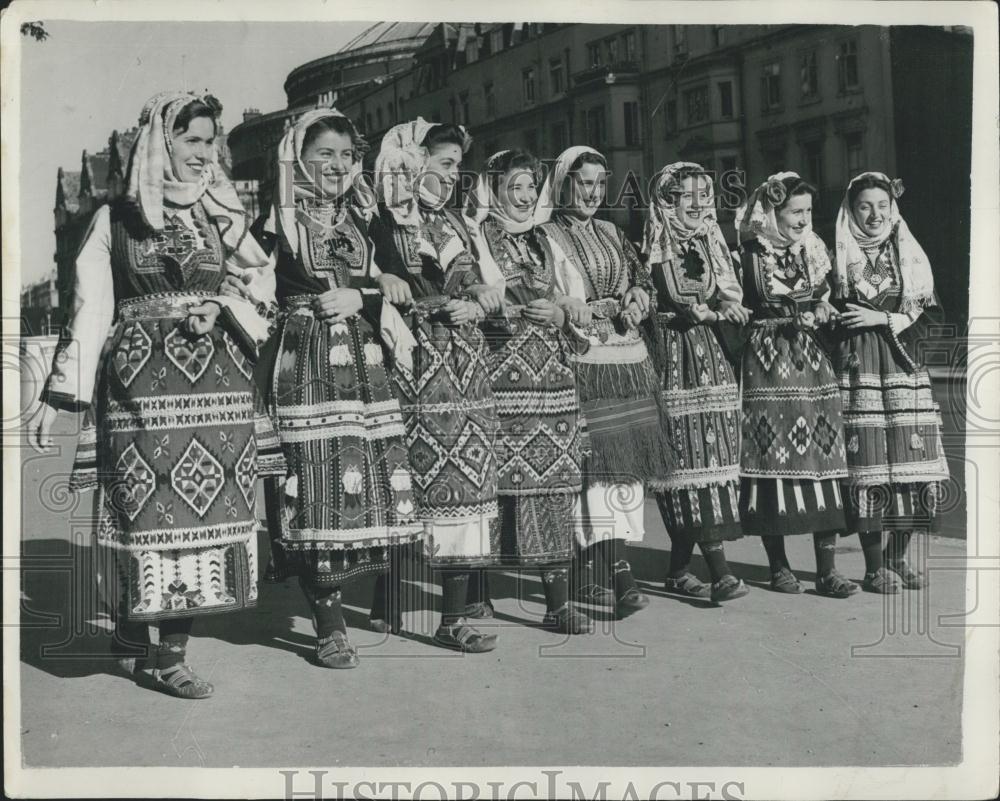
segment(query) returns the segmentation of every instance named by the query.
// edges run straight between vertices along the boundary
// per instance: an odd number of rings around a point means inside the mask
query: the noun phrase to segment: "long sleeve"
[[[898,335],[914,324],[920,315],[920,311],[915,311],[910,313],[890,313],[889,317],[891,330],[894,334]]]
[[[237,275],[242,278],[252,297],[252,301],[225,295],[217,295],[214,299],[229,315],[241,333],[258,345],[264,342],[270,334],[270,323],[266,315],[267,310],[273,310],[276,304],[276,283],[275,268],[277,248],[269,255],[268,264],[261,267],[245,267],[236,253],[229,255],[224,264],[224,272]]]
[[[76,260],[76,274],[71,304],[72,312],[67,327],[67,336],[56,352],[42,399],[54,406],[75,409],[83,408],[91,403],[93,395],[100,355],[111,330],[115,306],[113,277],[111,263],[111,231],[109,206],[103,205],[95,214]]]

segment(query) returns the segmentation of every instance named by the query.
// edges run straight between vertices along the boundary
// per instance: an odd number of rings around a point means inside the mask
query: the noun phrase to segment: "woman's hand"
[[[621,318],[625,325],[626,329],[630,329],[637,328],[641,322],[644,316],[641,310],[636,302],[632,301],[625,306],[621,313]]]
[[[723,319],[738,325],[745,325],[749,323],[752,310],[735,301],[725,301],[720,306],[719,313]]]
[[[409,284],[403,279],[395,275],[383,273],[376,280],[383,295],[391,304],[404,306],[411,304],[413,300],[412,293]]]
[[[590,308],[584,301],[568,296],[562,296],[557,302],[572,324],[579,327],[584,328],[590,325],[593,316]]]
[[[815,330],[817,327],[817,322],[815,314],[810,311],[799,313],[796,318],[796,326],[802,330]]]
[[[221,311],[220,305],[212,300],[188,307],[188,316],[181,324],[184,330],[189,334],[195,336],[203,336],[212,330]]]
[[[476,304],[462,299],[451,299],[442,307],[442,311],[447,315],[448,321],[451,325],[459,326],[472,321],[476,319]]]
[[[824,325],[839,318],[839,314],[835,308],[829,303],[825,301],[820,301],[815,307],[814,311],[817,325]]]
[[[315,297],[313,304],[314,313],[317,318],[333,325],[343,322],[358,313],[362,307],[362,296],[359,290],[347,288],[335,288]]]
[[[51,431],[58,414],[58,410],[46,402],[42,402],[29,422],[28,427],[28,437],[29,443],[36,452],[45,453],[52,445]]]
[[[219,294],[225,296],[238,298],[253,301],[248,287],[247,282],[244,278],[229,272],[224,278],[219,289]]]
[[[554,325],[561,327],[565,318],[564,312],[555,305],[552,301],[545,299],[537,299],[528,303],[525,309],[524,314],[525,318],[534,323],[541,325]]]
[[[847,303],[848,310],[839,316],[839,320],[847,329],[854,330],[877,327],[888,324],[886,313],[877,311],[851,303]]]
[[[686,307],[685,311],[689,319],[696,324],[709,324],[717,321],[717,316],[705,303],[698,303]]]
[[[622,300],[622,304],[623,308],[628,307],[629,304],[634,303],[638,308],[640,313],[643,318],[648,314],[650,306],[649,303],[649,297],[646,291],[640,287],[636,286],[629,289],[625,294]]]
[[[502,312],[504,301],[504,293],[503,289],[497,286],[482,284],[469,287],[467,291],[488,315]]]

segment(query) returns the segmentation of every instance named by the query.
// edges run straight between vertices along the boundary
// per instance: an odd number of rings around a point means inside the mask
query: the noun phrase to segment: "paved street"
[[[653,602],[646,611],[619,623],[600,621],[597,634],[567,639],[538,627],[544,609],[538,576],[503,573],[493,578],[501,646],[491,654],[462,656],[430,645],[439,594],[426,575],[413,575],[406,636],[386,638],[358,627],[351,631],[363,664],[355,671],[332,671],[313,666],[307,607],[294,580],[282,585],[263,584],[258,610],[197,622],[189,653],[195,667],[216,684],[216,697],[199,703],[173,699],[115,675],[105,654],[109,638],[88,604],[72,603],[92,581],[85,530],[69,524],[75,501],[60,489],[72,457],[72,420],[64,420],[57,453],[41,457],[24,450],[23,519],[22,739],[25,766],[505,765],[906,765],[954,763],[960,756],[962,650],[964,500],[950,505],[943,536],[920,543],[932,586],[923,593],[906,592],[889,599],[865,593],[844,601],[813,594],[812,538],[793,538],[788,555],[809,592],[793,598],[768,591],[765,553],[757,539],[744,539],[728,547],[731,564],[752,587],[750,596],[721,608],[669,597],[662,590],[668,542],[654,505],[647,504],[647,538],[629,557]],[[841,540],[839,563],[846,575],[860,581],[864,566],[855,536]],[[350,625],[364,625],[372,584],[366,582],[347,595]],[[964,476],[964,454],[949,445],[952,471]],[[696,559],[695,570],[706,579],[705,565]]]

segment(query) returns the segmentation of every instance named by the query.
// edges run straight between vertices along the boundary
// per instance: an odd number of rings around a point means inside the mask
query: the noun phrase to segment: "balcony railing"
[[[604,81],[610,78],[616,79],[620,77],[633,77],[641,71],[638,62],[631,60],[626,61],[617,61],[612,64],[602,64],[594,65],[582,71],[573,74],[572,78],[574,86],[580,86],[599,81]]]

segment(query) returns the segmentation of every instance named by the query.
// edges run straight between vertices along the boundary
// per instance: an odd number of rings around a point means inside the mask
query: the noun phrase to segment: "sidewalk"
[[[733,569],[753,587],[749,596],[724,607],[672,598],[662,592],[667,539],[654,504],[647,504],[647,538],[629,555],[652,603],[648,609],[622,622],[600,621],[594,635],[568,638],[538,628],[544,610],[539,578],[502,573],[492,579],[501,644],[493,654],[463,656],[431,646],[439,591],[420,574],[407,584],[414,596],[404,638],[351,629],[363,663],[354,671],[330,671],[311,665],[311,628],[305,603],[294,580],[281,585],[262,584],[258,610],[197,621],[189,655],[193,665],[216,685],[216,696],[191,703],[143,689],[109,671],[106,631],[70,632],[93,614],[67,602],[87,581],[89,551],[83,531],[70,536],[71,501],[57,491],[72,456],[72,435],[58,437],[62,453],[41,457],[24,450],[23,515],[22,741],[26,766],[67,766],[510,765],[942,765],[959,760],[962,678],[961,619],[939,620],[964,611],[964,540],[937,537],[919,545],[932,581],[929,590],[887,598],[864,593],[847,600],[824,599],[812,593],[812,538],[791,538],[788,554],[809,592],[787,597],[766,590],[766,558],[758,540],[746,538],[727,547]],[[841,540],[838,564],[846,575],[860,581],[864,566],[855,536]],[[371,592],[369,580],[346,596],[350,626],[364,626]],[[950,525],[960,536],[965,526],[955,517]],[[698,559],[694,570],[708,576]]]

